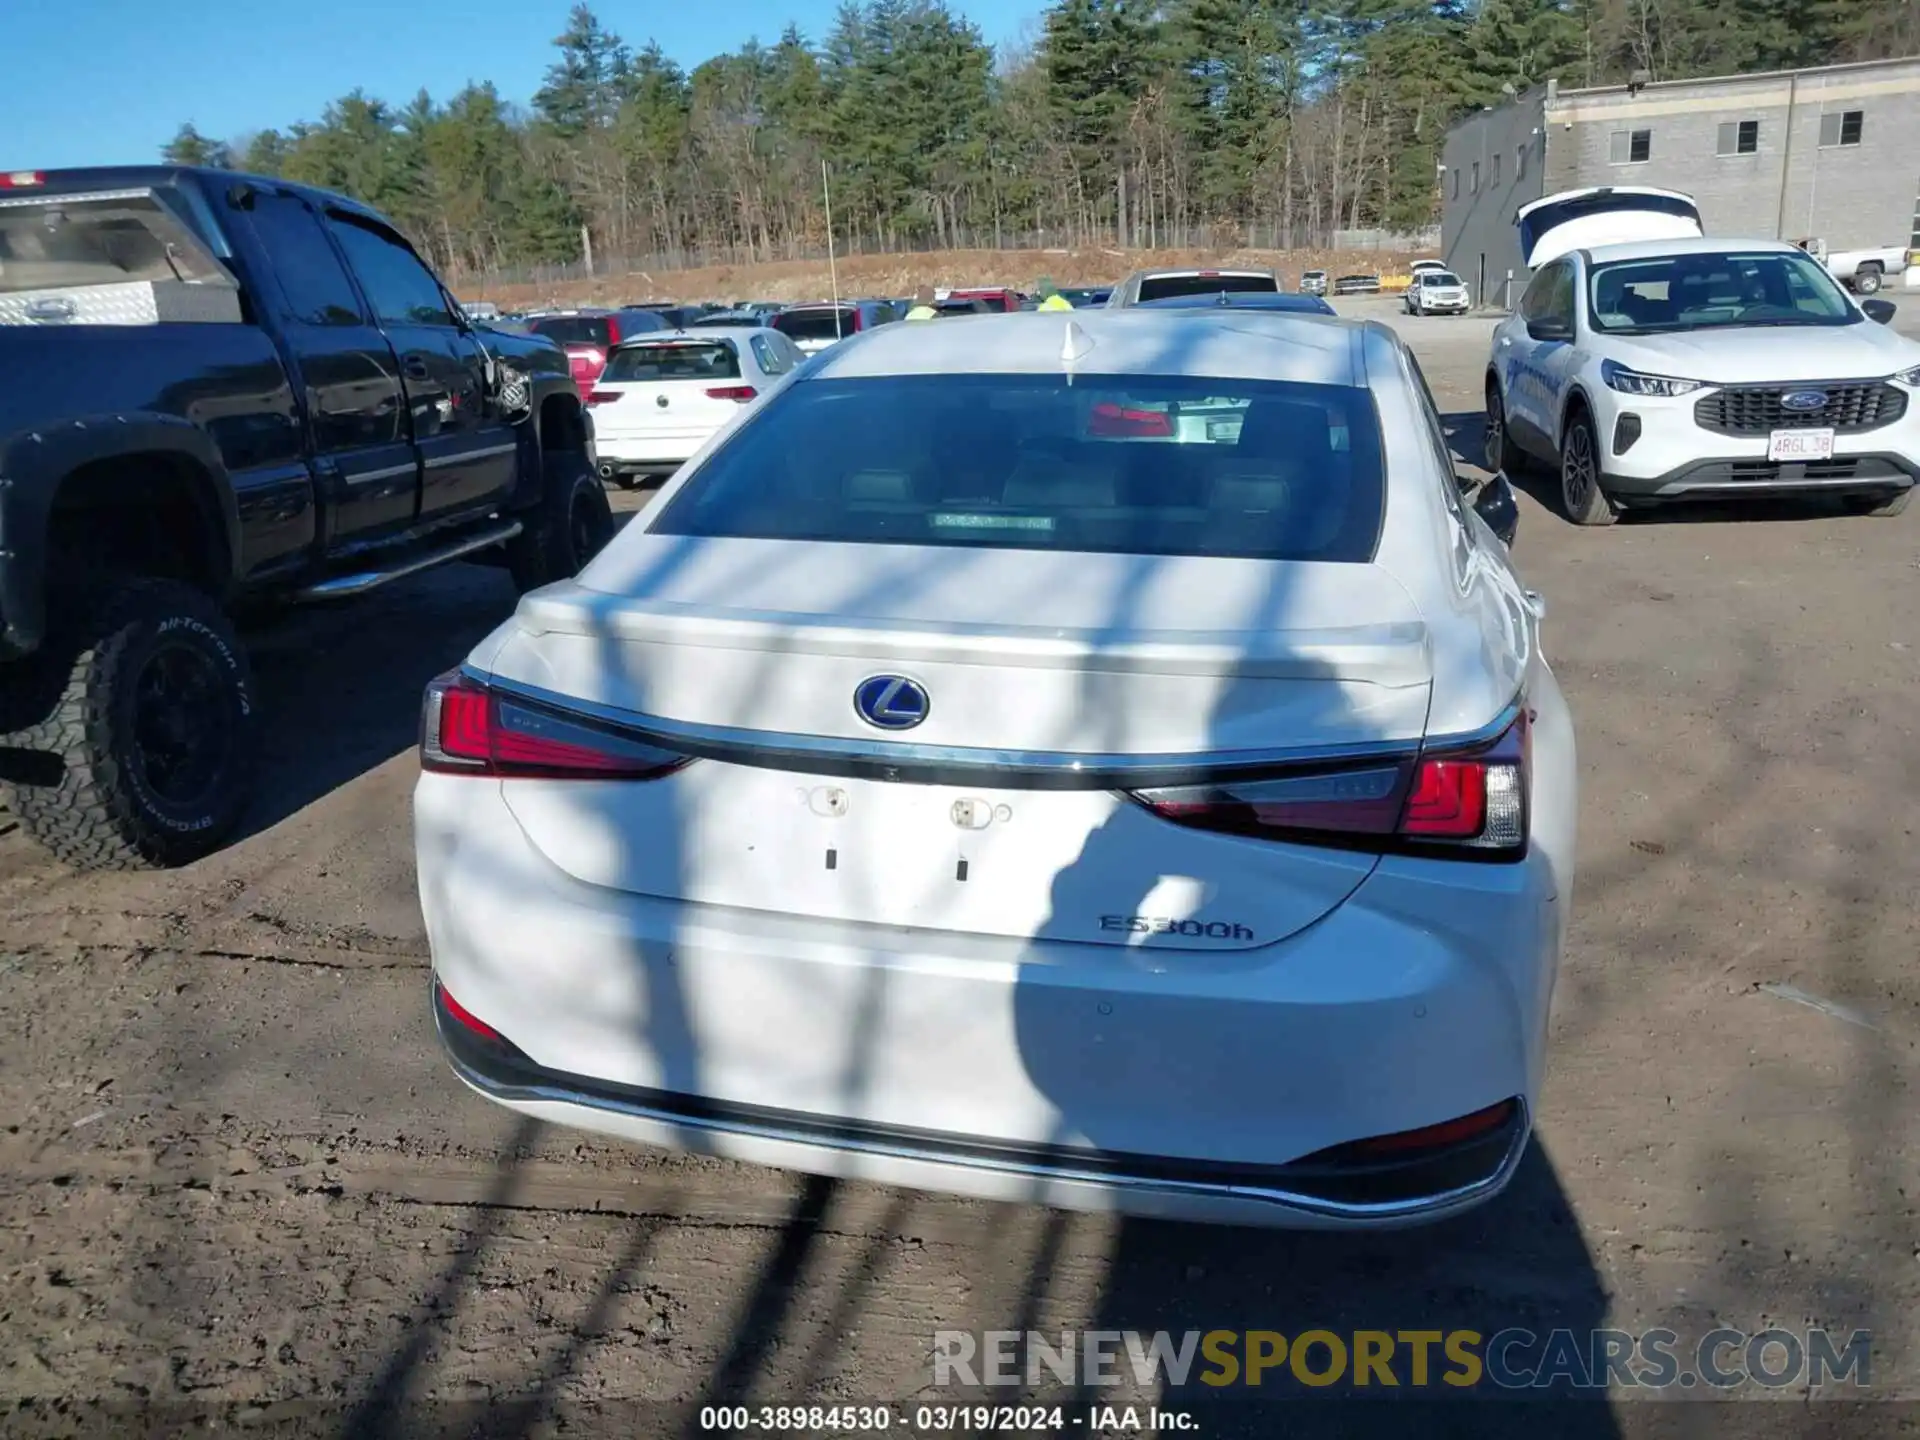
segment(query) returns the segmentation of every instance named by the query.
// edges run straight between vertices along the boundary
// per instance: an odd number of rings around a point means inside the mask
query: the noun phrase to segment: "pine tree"
[[[605,129],[613,124],[632,74],[632,56],[627,46],[603,25],[590,6],[581,3],[571,10],[567,29],[554,41],[561,56],[546,72],[544,83],[533,99],[536,111],[560,136],[575,137],[590,129]]]
[[[226,144],[203,137],[192,123],[188,122],[181,125],[175,136],[162,150],[162,158],[168,164],[184,166],[200,166],[224,169],[231,168],[232,162],[229,148]]]

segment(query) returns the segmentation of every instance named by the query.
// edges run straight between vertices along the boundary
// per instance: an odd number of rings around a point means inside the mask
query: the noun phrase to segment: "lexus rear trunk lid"
[[[1699,238],[1703,233],[1699,209],[1691,196],[1662,188],[1624,187],[1588,187],[1550,195],[1520,208],[1515,219],[1527,268],[1533,271],[1574,250],[1604,245],[1649,240]]]
[[[575,879],[644,895],[851,923],[928,928],[978,935],[1219,949],[1269,943],[1308,925],[1341,902],[1375,865],[1373,856],[1183,829],[1119,793],[1153,774],[1194,773],[1274,754],[1414,749],[1424,733],[1432,674],[1427,629],[1405,589],[1374,565],[647,537],[601,557],[586,578],[528,596],[488,665],[494,681],[703,757],[662,779],[639,782],[507,780],[503,791],[531,842]],[[898,734],[863,720],[855,698],[869,680],[906,676],[928,697],[923,721]],[[1153,931],[1159,919],[1199,932]]]

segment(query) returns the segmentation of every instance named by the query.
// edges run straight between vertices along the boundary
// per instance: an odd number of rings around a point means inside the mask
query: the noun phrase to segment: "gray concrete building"
[[[1517,208],[1546,194],[1589,186],[1642,185],[1682,190],[1696,198],[1707,234],[1742,238],[1821,239],[1834,251],[1871,246],[1920,246],[1920,57],[1797,71],[1570,90],[1551,82],[1454,125],[1444,144],[1440,177],[1443,200],[1442,250],[1447,264],[1469,282],[1477,302],[1502,306],[1528,279],[1513,222]]]

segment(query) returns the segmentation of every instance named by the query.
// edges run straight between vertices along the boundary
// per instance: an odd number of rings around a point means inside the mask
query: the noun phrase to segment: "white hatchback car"
[[[697,329],[650,336],[614,347],[588,396],[600,475],[630,487],[650,476],[669,475],[770,386],[807,359],[789,338],[774,329],[756,326],[702,326]]]
[[[817,357],[693,463],[577,579],[539,591],[426,695],[415,830],[438,1030],[457,1074],[486,1097],[530,1115],[640,1140],[827,1174],[1077,1208],[1288,1226],[1374,1226],[1435,1219],[1487,1199],[1506,1185],[1528,1141],[1573,874],[1577,774],[1571,720],[1539,645],[1538,608],[1485,515],[1513,523],[1505,482],[1463,492],[1418,368],[1389,328],[1294,313],[1124,309],[875,330]]]

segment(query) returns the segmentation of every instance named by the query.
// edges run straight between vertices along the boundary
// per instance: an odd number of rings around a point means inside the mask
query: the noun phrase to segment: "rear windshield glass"
[[[1151,277],[1141,281],[1138,298],[1141,302],[1177,296],[1226,293],[1275,293],[1279,287],[1272,276],[1252,275],[1180,275]]]
[[[231,278],[190,238],[181,223],[151,193],[127,192],[89,198],[48,196],[0,202],[0,293],[87,287],[106,284],[179,280],[232,286]]]
[[[563,345],[585,345],[606,346],[610,337],[609,316],[554,316],[536,318],[528,322],[528,330]]]
[[[837,312],[831,307],[785,312],[774,318],[773,326],[795,341],[831,340],[853,334],[856,327],[856,314],[850,309],[843,308]],[[836,330],[836,313],[839,317]]]
[[[993,294],[991,295],[963,296],[954,298],[966,299],[975,302],[987,312],[998,313],[1006,313],[1008,309],[1007,299],[1004,294]]]
[[[707,461],[649,529],[677,535],[1363,562],[1373,554],[1385,498],[1380,436],[1369,393],[1359,388],[1169,376],[1049,375],[914,375],[810,381],[784,391]]]
[[[740,377],[738,356],[732,344],[724,340],[648,345],[618,349],[613,352],[601,377],[603,382],[646,382],[676,380],[708,380],[735,379]]]

